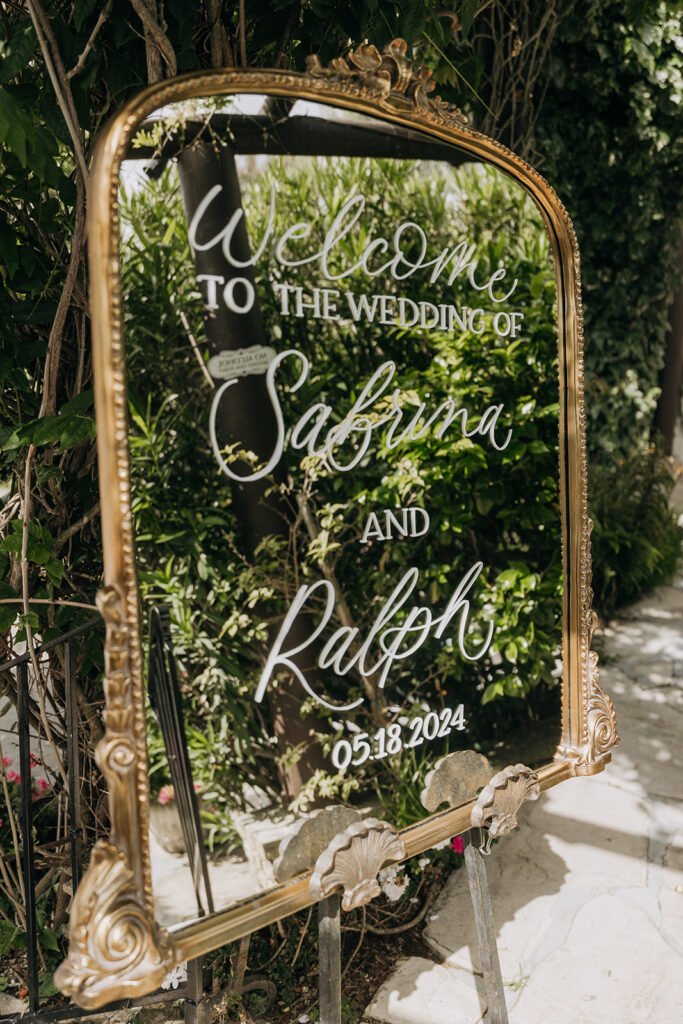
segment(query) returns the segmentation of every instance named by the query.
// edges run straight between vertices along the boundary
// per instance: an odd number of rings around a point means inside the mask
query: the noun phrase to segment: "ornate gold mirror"
[[[152,991],[173,966],[304,907],[330,890],[329,844],[373,841],[380,851],[355,882],[365,893],[383,862],[415,855],[470,827],[474,799],[496,769],[524,760],[544,789],[571,776],[601,771],[617,738],[612,707],[599,689],[591,639],[589,528],[586,495],[578,251],[569,219],[549,185],[512,154],[469,128],[460,114],[430,97],[429,74],[412,73],[399,40],[381,55],[369,45],[327,70],[312,58],[307,74],[259,71],[191,75],[152,87],[119,114],[100,139],[91,187],[89,228],[98,434],[106,580],[99,602],[107,623],[106,736],[97,755],[110,787],[112,840],[98,847],[73,904],[70,955],[57,974],[59,985],[85,1007]],[[201,824],[170,853],[168,835],[188,816]],[[182,795],[172,781],[184,748],[193,793]]]

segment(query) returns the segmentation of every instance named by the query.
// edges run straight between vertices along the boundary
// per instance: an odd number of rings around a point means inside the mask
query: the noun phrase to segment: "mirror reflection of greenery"
[[[312,364],[308,379],[295,395],[281,394],[286,423],[292,424],[313,401],[327,401],[338,423],[377,366],[392,358],[408,413],[424,398],[430,410],[450,396],[468,409],[470,431],[488,405],[505,403],[497,433],[513,437],[504,452],[462,434],[457,420],[441,440],[433,433],[390,450],[376,432],[370,455],[349,474],[330,473],[314,455],[295,461],[286,449],[293,528],[289,538],[264,540],[252,564],[243,555],[229,490],[208,445],[209,386],[190,341],[204,354],[206,346],[183,210],[172,168],[158,181],[123,197],[122,267],[130,389],[133,501],[143,602],[163,599],[171,608],[174,642],[188,700],[190,745],[196,770],[211,799],[230,803],[246,781],[274,788],[274,752],[264,717],[253,701],[268,621],[282,615],[299,584],[321,578],[323,563],[338,579],[355,625],[364,637],[388,593],[411,564],[420,567],[419,587],[413,598],[440,613],[466,569],[480,559],[484,565],[471,621],[481,635],[492,616],[497,624],[491,649],[480,662],[465,662],[450,645],[432,641],[391,669],[385,698],[409,717],[465,703],[467,730],[450,734],[450,745],[487,749],[508,729],[551,708],[560,722],[554,689],[561,634],[561,549],[558,495],[558,384],[553,272],[546,233],[534,206],[518,186],[490,168],[365,159],[274,158],[250,172],[241,185],[250,235],[260,240],[268,215],[272,183],[277,187],[273,239],[297,221],[312,221],[307,252],[317,251],[334,216],[352,192],[361,190],[367,200],[360,227],[339,241],[335,257],[348,267],[356,262],[371,238],[392,236],[397,224],[411,219],[425,228],[431,255],[464,239],[476,244],[479,281],[505,265],[507,282],[520,281],[512,298],[498,308],[524,312],[523,332],[513,340],[495,335],[488,316],[484,333],[432,331],[281,316],[273,284],[330,285],[310,272],[286,279],[270,245],[254,270],[268,343],[305,352]],[[358,270],[339,286],[357,294],[375,291],[459,306],[492,306],[460,276],[449,288],[445,274],[426,291],[424,277],[371,281]],[[435,748],[377,762],[348,775],[319,773],[310,786],[331,799],[371,780],[382,791],[398,793],[396,773],[423,776],[423,757],[435,758]],[[429,532],[415,541],[359,544],[368,511],[422,505],[432,518]],[[304,496],[321,532],[313,540],[297,513],[297,497]],[[331,697],[346,704],[362,693],[359,681],[346,677]],[[328,752],[342,732],[337,715],[330,713],[329,733],[322,740]],[[393,809],[402,819],[422,816],[418,805]],[[165,780],[162,756],[152,761],[159,787]],[[367,709],[351,715],[369,732]],[[282,379],[301,368],[282,364]]]

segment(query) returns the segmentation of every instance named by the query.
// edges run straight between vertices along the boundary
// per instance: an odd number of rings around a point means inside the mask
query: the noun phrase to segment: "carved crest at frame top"
[[[467,123],[467,119],[457,107],[448,104],[439,98],[427,95],[435,89],[431,70],[425,67],[414,70],[411,62],[406,58],[407,44],[403,39],[395,39],[379,51],[374,45],[363,43],[346,57],[334,59],[327,68],[322,65],[317,55],[307,57],[307,73],[313,77],[328,79],[342,91],[358,90],[372,93],[379,107],[398,112],[421,114],[429,119],[462,126]]]

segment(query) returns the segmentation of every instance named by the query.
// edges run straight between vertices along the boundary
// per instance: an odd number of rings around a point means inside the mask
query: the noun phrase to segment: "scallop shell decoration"
[[[452,752],[439,760],[433,769],[425,776],[425,787],[419,796],[423,805],[430,813],[434,813],[443,802],[447,802],[449,807],[456,807],[475,798],[478,791],[491,780],[492,770],[487,758],[483,755],[471,750]]]
[[[384,865],[402,860],[406,855],[405,845],[398,831],[391,824],[375,819],[367,819],[352,825],[335,837],[318,859],[310,883],[310,894],[318,901],[343,888],[342,908],[347,911],[363,906],[380,894],[381,890],[376,876]]]
[[[495,775],[481,793],[472,811],[471,820],[472,827],[488,827],[489,840],[505,835],[518,826],[517,813],[524,801],[539,799],[540,789],[537,773],[522,764],[507,767]]]

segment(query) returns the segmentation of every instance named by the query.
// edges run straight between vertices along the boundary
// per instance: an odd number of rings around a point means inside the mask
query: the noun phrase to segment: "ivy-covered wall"
[[[671,304],[682,278],[677,258],[683,227],[683,23],[673,4],[657,3],[635,24],[629,22],[629,5],[615,0],[594,4],[587,14],[582,3],[562,25],[550,59],[548,91],[536,127],[536,145],[543,171],[556,188],[574,221],[581,250],[586,342],[586,400],[589,448],[593,461],[628,459],[651,441]]]

